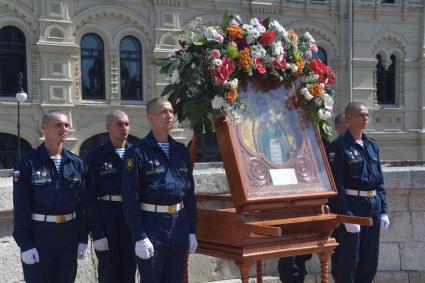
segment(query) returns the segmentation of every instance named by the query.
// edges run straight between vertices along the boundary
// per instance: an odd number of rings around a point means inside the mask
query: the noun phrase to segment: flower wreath
[[[188,122],[190,126],[197,135],[205,131],[209,133],[214,131],[212,118],[217,115],[228,114],[232,117],[237,113],[245,109],[245,105],[238,97],[238,92],[251,81],[257,88],[265,91],[295,82],[297,87],[292,105],[303,109],[305,114],[318,126],[323,137],[327,138],[331,133],[329,122],[333,109],[334,99],[334,92],[329,88],[335,81],[334,72],[319,59],[313,59],[313,53],[319,51],[314,38],[307,32],[299,36],[292,30],[286,30],[280,23],[275,20],[256,18],[251,19],[249,24],[242,24],[239,17],[225,13],[222,25],[217,27],[207,27],[202,24],[202,19],[198,17],[187,25],[182,32],[182,40],[179,40],[180,49],[165,58],[158,58],[154,60],[155,64],[161,67],[159,72],[170,75],[170,83],[162,93],[172,104],[179,122],[184,124]]]

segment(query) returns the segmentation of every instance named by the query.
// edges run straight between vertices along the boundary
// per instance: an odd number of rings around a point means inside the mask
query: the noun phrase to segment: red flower
[[[286,68],[286,61],[284,57],[280,62],[276,60],[274,62],[274,68],[277,69],[282,70]]]
[[[229,72],[227,68],[223,65],[222,65],[218,67],[214,70],[214,77],[216,82],[221,84],[225,84],[228,78],[229,74]]]
[[[256,67],[257,72],[260,74],[264,74],[266,71],[266,66],[265,66],[263,61],[261,59],[257,58],[255,61]]]
[[[310,64],[310,68],[313,73],[314,74],[318,76],[318,81],[319,83],[323,83],[327,86],[333,84],[335,80],[335,75],[331,68],[330,68],[323,63],[320,59],[314,59]]]
[[[235,68],[235,64],[232,59],[228,58],[223,58],[222,60],[222,64],[223,65],[219,66],[225,68],[228,72],[229,76],[230,75],[234,72]]]
[[[264,46],[269,46],[275,39],[275,33],[272,31],[268,32],[267,32],[262,35],[259,40],[260,44]]]

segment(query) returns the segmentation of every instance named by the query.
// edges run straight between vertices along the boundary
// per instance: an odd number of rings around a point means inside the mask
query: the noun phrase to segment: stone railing
[[[391,225],[388,231],[382,231],[380,247],[380,258],[378,272],[374,283],[416,283],[425,282],[425,167],[387,167],[383,169],[388,198]],[[0,172],[0,282],[18,282],[23,281],[19,256],[19,251],[11,235],[12,227],[12,197],[11,178]],[[234,263],[220,259],[196,254],[190,256],[189,265],[189,274],[190,282],[240,282],[238,269]],[[194,173],[197,192],[220,193],[228,191],[226,176],[224,171],[219,164],[198,164]],[[77,282],[97,282],[95,271],[96,259],[93,250],[88,260],[79,261]],[[316,255],[308,262],[307,267],[309,273],[306,283],[320,282],[320,266]],[[265,276],[265,282],[280,282],[277,278],[277,261],[264,261],[263,266],[263,272]]]

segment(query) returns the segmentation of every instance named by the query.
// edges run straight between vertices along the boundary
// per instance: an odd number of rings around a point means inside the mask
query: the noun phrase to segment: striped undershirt
[[[125,154],[125,148],[116,148],[115,151],[118,156],[119,156],[122,160]]]
[[[158,144],[163,151],[169,160],[170,156],[170,146],[168,142],[164,143],[158,143]]]
[[[59,174],[61,173],[60,168],[61,160],[61,156],[51,156],[50,158],[52,159],[54,163],[58,173]]]

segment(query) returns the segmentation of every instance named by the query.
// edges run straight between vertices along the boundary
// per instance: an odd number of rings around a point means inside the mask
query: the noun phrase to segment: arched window
[[[13,167],[15,163],[18,158],[18,153],[17,149],[18,145],[18,137],[14,135],[5,133],[0,133],[0,169],[9,169]],[[21,156],[23,156],[32,149],[31,145],[25,140],[21,138]]]
[[[313,53],[313,58],[316,59],[320,59],[323,63],[327,65],[328,62],[327,58],[327,54],[325,50],[321,47],[318,47],[318,52]]]
[[[84,35],[81,41],[81,72],[82,94],[82,99],[105,99],[104,82],[104,45],[102,39],[97,35],[93,33],[88,34]]]
[[[0,96],[5,97],[15,97],[15,95],[18,90],[18,75],[21,71],[23,74],[23,87],[26,92],[27,90],[26,52],[26,48],[25,37],[21,30],[13,26],[5,26],[0,29]]]
[[[79,153],[80,158],[85,159],[88,153],[94,149],[98,146],[106,142],[109,138],[109,134],[107,133],[102,133],[91,137],[82,143]],[[128,136],[128,141],[132,144],[134,144],[140,140],[136,137],[131,135]]]
[[[141,50],[141,46],[138,40],[132,36],[128,36],[123,38],[120,44],[120,74],[121,96],[121,100],[143,100],[142,89],[142,69]]]
[[[377,99],[379,104],[396,104],[396,57],[393,55],[390,56],[390,61],[386,65],[381,55],[378,54],[376,57],[378,61],[376,68],[376,79]]]

